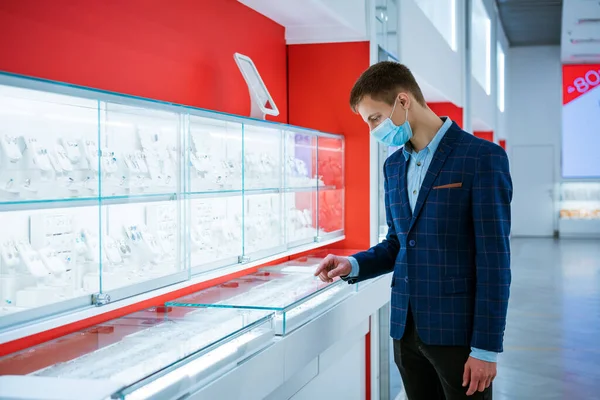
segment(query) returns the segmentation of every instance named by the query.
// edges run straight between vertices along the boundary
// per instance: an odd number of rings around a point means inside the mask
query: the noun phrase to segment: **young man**
[[[350,105],[366,122],[375,138],[386,145],[403,147],[388,158],[384,164],[386,213],[388,228],[387,239],[372,248],[348,258],[329,255],[314,273],[327,282],[338,276],[352,284],[393,271],[391,295],[391,335],[394,340],[394,354],[409,400],[464,399],[492,399],[491,384],[496,375],[496,356],[502,349],[511,277],[509,244],[512,186],[506,153],[497,145],[477,138],[465,132],[448,118],[440,118],[429,109],[414,77],[406,66],[394,62],[382,62],[372,66],[361,75],[351,91]]]

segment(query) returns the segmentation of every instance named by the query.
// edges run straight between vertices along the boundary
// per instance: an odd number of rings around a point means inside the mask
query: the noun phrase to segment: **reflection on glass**
[[[56,378],[110,380],[118,381],[127,387],[147,378],[159,371],[172,367],[191,371],[187,364],[179,365],[186,357],[197,354],[204,368],[197,368],[194,378],[206,378],[211,370],[218,369],[247,357],[265,347],[273,337],[271,314],[265,311],[246,311],[194,308],[161,307],[146,310],[113,320],[5,357],[0,358],[0,374],[44,376]],[[228,357],[202,357],[212,354],[205,351],[217,343],[230,350]],[[230,338],[234,333],[239,336]]]

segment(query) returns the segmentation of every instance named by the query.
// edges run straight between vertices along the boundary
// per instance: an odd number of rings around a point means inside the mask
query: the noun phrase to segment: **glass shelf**
[[[256,353],[271,343],[274,336],[272,313],[258,310],[215,309],[178,307],[159,307],[136,313],[89,328],[5,357],[0,358],[0,375],[30,375],[44,377],[75,379],[110,380],[122,384],[122,389],[115,395],[119,398],[143,394],[143,398],[151,394],[163,398],[178,398],[186,393],[186,389],[198,389],[191,382],[199,383],[206,380],[217,371],[224,371]]]
[[[276,312],[274,320],[276,335],[286,335],[329,309],[354,292],[354,288],[339,279],[331,283],[322,282],[319,278],[313,276],[315,265],[293,266],[284,264],[280,266],[264,268],[258,272],[181,298],[166,304],[170,306],[185,307],[206,307],[231,309],[267,310]]]
[[[185,281],[220,268],[268,258],[325,239],[341,238],[344,234],[344,137],[292,126],[89,89],[64,84],[0,73],[0,223],[9,228],[0,234],[0,330],[93,304],[101,305]]]

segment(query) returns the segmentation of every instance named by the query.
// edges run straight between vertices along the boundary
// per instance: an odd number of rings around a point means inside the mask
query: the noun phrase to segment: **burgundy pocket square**
[[[457,188],[461,188],[462,186],[462,182],[458,182],[460,183],[454,183],[443,185],[433,187],[433,189],[440,189]]]

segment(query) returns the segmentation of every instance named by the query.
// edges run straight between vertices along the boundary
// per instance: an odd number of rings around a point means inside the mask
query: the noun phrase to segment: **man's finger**
[[[486,387],[486,389],[490,387],[491,383],[492,383],[493,377],[489,377],[486,382],[485,389]]]
[[[470,379],[471,374],[469,364],[467,364],[469,363],[465,364],[463,375],[463,382],[462,386],[466,388],[468,384]]]
[[[327,255],[320,263],[317,268],[314,274],[315,276],[319,276],[320,275],[328,270],[329,264],[331,264],[333,257],[332,255]]]
[[[483,392],[486,388],[487,379],[483,379],[483,378],[479,380],[478,390],[479,392]]]
[[[324,282],[328,282],[330,280],[326,271],[324,271],[320,273],[319,278]]]
[[[328,273],[328,278],[332,279],[341,275],[342,273],[343,268],[343,264],[341,265],[339,265]]]
[[[480,383],[479,376],[472,372],[470,379],[470,384],[466,394],[469,396],[473,395],[478,389],[479,383]]]

